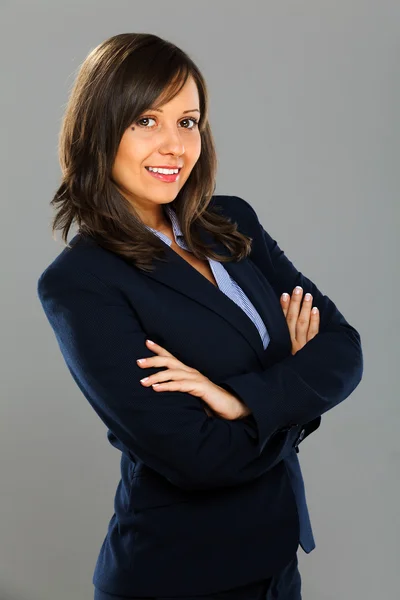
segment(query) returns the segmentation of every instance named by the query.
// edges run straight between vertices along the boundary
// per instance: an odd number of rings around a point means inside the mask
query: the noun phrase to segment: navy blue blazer
[[[105,425],[110,443],[121,451],[121,478],[115,494],[114,509],[96,564],[92,583],[107,593],[128,596],[169,596],[210,594],[271,577],[295,556],[299,543],[299,522],[296,502],[283,459],[320,424],[322,415],[348,397],[362,379],[363,359],[359,332],[347,322],[332,300],[294,266],[260,222],[251,205],[240,197],[214,195],[207,210],[216,207],[238,225],[238,230],[253,238],[251,255],[241,261],[224,263],[225,268],[246,293],[264,321],[271,339],[265,351],[258,330],[243,310],[166,244],[167,262],[157,261],[154,272],[143,272],[115,253],[105,250],[87,236],[78,233],[38,278],[38,295],[73,379]],[[246,418],[232,421],[206,414],[202,400],[184,392],[157,392],[140,384],[141,377],[158,372],[160,368],[140,369],[135,359],[154,355],[144,343],[149,337],[182,361],[241,398],[253,413]],[[284,290],[291,294],[296,284],[312,294],[320,313],[320,332],[293,356],[289,332],[279,299]],[[203,229],[201,236],[221,254],[230,255],[228,250]]]

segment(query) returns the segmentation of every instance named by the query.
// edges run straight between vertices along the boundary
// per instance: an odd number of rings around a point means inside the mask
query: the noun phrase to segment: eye
[[[149,127],[147,124],[142,124],[143,121],[154,121],[156,120],[152,117],[142,117],[142,118],[136,121],[135,123],[144,128],[152,129],[154,126]],[[195,129],[198,125],[198,120],[194,118],[186,118],[181,121],[181,123],[186,122],[192,121],[194,126],[190,127],[182,127],[185,129],[190,129],[188,130]]]
[[[194,118],[186,118],[185,120],[184,118],[182,122],[187,121],[191,121],[193,122],[193,126],[191,127],[186,127],[184,128],[190,129],[194,129],[196,128],[198,124],[198,120]]]
[[[149,117],[144,117],[140,119],[134,124],[140,124],[138,125],[142,126],[141,122],[144,121],[154,120],[153,118]],[[143,126],[146,128],[146,125]],[[148,126],[147,128],[149,128]]]

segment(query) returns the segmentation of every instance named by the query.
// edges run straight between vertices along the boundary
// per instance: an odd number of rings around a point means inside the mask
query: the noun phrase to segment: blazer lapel
[[[281,360],[290,353],[291,345],[290,336],[286,321],[278,299],[270,283],[253,262],[249,258],[245,258],[238,262],[228,262],[222,263],[229,274],[243,290],[257,310],[267,329],[270,339],[268,347],[264,350],[261,338],[257,329],[253,322],[239,306],[203,276],[184,259],[166,244],[165,248],[167,261],[154,261],[155,269],[151,272],[138,271],[144,276],[154,279],[212,310],[224,319],[242,335],[253,349],[259,361],[260,368],[264,369]],[[200,234],[203,240],[220,254],[229,256],[229,250],[221,243],[216,241],[208,231],[201,229]],[[78,232],[70,242],[71,246],[82,237]],[[87,243],[92,243],[90,239],[85,236]],[[124,260],[130,267],[132,264]]]
[[[287,354],[291,344],[289,332],[283,312],[272,288],[269,283],[248,257],[238,262],[227,262],[223,264],[228,273],[238,284],[254,305],[267,328],[270,338],[268,347],[264,350],[261,338],[257,329],[253,322],[239,306],[209,281],[176,252],[166,245],[167,261],[154,261],[155,267],[153,272],[142,272],[144,276],[152,278],[174,289],[215,312],[237,329],[252,347],[258,357],[261,368],[266,368],[271,363],[282,359]],[[227,248],[215,240],[209,232],[201,229],[200,234],[203,240],[220,254],[229,255]]]

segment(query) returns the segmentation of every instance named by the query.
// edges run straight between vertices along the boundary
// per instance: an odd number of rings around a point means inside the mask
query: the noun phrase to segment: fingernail
[[[142,358],[144,359],[137,359],[137,362],[140,364],[144,363],[146,360],[147,359]]]
[[[150,377],[146,377],[140,380],[142,382],[146,382],[149,378]]]
[[[305,296],[305,300],[307,301],[311,299],[311,294],[309,293],[308,292]]]
[[[301,286],[296,286],[295,290],[295,294],[300,294],[302,290]]]
[[[156,344],[151,340],[147,339],[147,342],[150,344]]]
[[[283,301],[287,301],[288,297],[288,294],[287,293],[283,293],[282,296]]]

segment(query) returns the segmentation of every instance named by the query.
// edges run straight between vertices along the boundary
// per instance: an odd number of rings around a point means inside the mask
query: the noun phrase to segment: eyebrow
[[[183,111],[183,115],[184,114],[191,112],[196,112],[200,113],[200,110],[196,108],[194,109]],[[152,110],[163,113],[163,110],[161,109],[151,108],[151,110]]]

